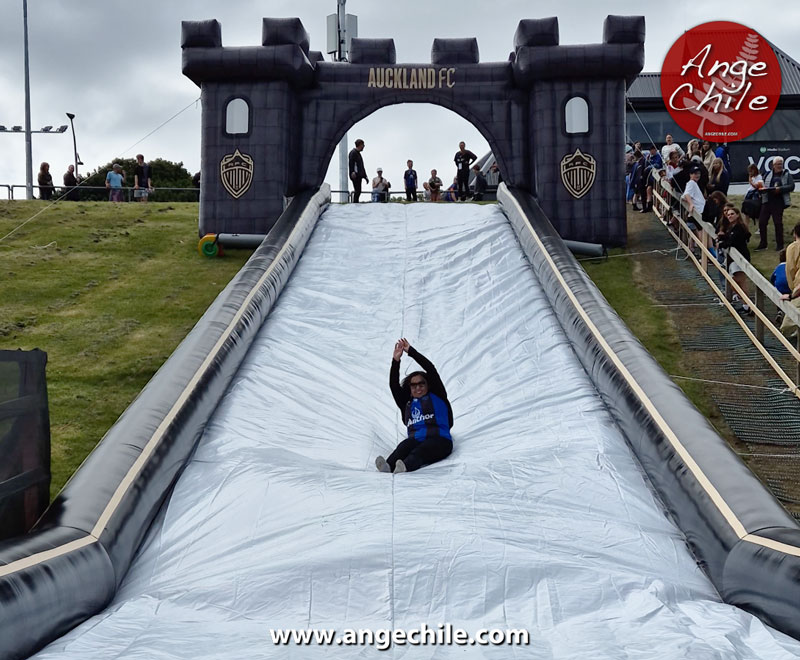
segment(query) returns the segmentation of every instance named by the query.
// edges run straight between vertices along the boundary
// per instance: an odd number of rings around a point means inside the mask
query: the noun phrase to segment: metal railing
[[[388,201],[392,201],[392,196],[401,201],[405,201],[406,190],[390,190],[385,192],[388,194]],[[484,194],[484,201],[496,201],[497,186],[488,186]],[[338,194],[348,194],[348,203],[353,203],[353,191],[347,190],[331,190],[332,196]],[[364,189],[361,193],[361,199],[359,203],[364,202],[371,202],[371,197],[372,193],[371,189]],[[419,202],[431,200],[424,200],[424,189],[417,189],[416,197]],[[444,201],[444,194],[451,191],[444,189],[440,191],[440,201]],[[469,189],[468,196],[471,197],[474,193],[474,189]]]
[[[797,335],[794,346],[765,314],[765,302],[767,298],[790,320],[800,327],[800,310],[781,298],[780,292],[735,248],[729,248],[728,254],[733,262],[738,266],[755,288],[755,303],[744,291],[710,251],[716,238],[715,228],[700,217],[696,210],[690,214],[682,199],[665,178],[655,180],[653,210],[688,257],[755,346],[792,393],[800,399],[800,331]],[[797,363],[795,376],[793,381],[764,346],[764,329],[771,333]],[[753,332],[731,304],[731,296],[734,290],[743,303],[749,306],[755,316],[755,331]],[[725,278],[725,291],[719,288],[708,273],[709,262]],[[690,221],[700,228],[701,236],[700,242],[686,222]],[[698,245],[701,253],[699,258],[693,253],[692,244]]]
[[[109,190],[104,186],[95,186],[79,185],[71,188],[67,186],[56,186],[49,201],[73,201],[68,199],[69,192],[77,191],[79,197],[77,201],[102,201],[97,198],[97,191],[103,192],[103,198],[107,200]],[[159,187],[154,189],[149,195],[150,201],[176,201],[172,199],[159,200],[159,197],[169,197],[169,193],[184,192],[192,192],[195,199],[186,201],[199,201],[200,188]],[[23,184],[0,184],[0,188],[6,189],[7,199],[11,201],[16,200],[14,190],[19,189],[26,190],[27,186]],[[134,201],[134,187],[122,187],[124,201]],[[82,191],[92,191],[92,200],[81,200]],[[42,186],[34,185],[34,190],[40,190]]]

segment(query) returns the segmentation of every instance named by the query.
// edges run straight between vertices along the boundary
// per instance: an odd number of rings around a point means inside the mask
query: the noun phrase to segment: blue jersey
[[[436,436],[452,440],[450,429],[450,412],[447,404],[440,396],[430,393],[418,399],[414,398],[409,401],[404,412],[404,416],[408,433],[408,438],[420,441]]]
[[[399,380],[400,361],[393,359],[390,371],[390,388],[396,403],[402,414],[403,423],[406,425],[408,438],[421,442],[428,438],[440,437],[452,441],[450,429],[453,424],[453,414],[444,385],[435,367],[428,359],[410,346],[407,354],[424,368],[429,392],[420,398],[411,397],[409,387],[401,387]]]
[[[405,170],[404,177],[405,187],[410,188],[417,189],[417,175],[416,171],[412,169]]]

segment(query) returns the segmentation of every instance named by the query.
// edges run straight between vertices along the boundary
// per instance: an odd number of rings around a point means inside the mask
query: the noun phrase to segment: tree
[[[150,197],[150,201],[198,201],[198,195],[192,180],[192,176],[184,166],[183,162],[174,162],[158,158],[148,162],[151,168],[150,177],[155,190]],[[80,199],[86,201],[98,201],[108,199],[108,195],[104,188],[107,173],[111,170],[114,163],[120,164],[125,175],[124,187],[133,189],[134,183],[134,173],[137,161],[131,158],[124,159],[120,158],[100,166],[83,179],[80,187],[102,187],[102,190],[81,189]],[[164,190],[168,188],[184,188],[192,190]]]

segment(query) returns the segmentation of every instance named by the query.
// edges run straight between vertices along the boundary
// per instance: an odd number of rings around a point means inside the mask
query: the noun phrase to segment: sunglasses
[[[424,381],[420,381],[416,382],[411,382],[409,383],[410,387],[421,387],[426,385],[428,384]]]

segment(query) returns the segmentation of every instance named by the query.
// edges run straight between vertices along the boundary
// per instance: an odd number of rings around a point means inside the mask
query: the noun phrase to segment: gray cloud
[[[75,112],[79,153],[89,169],[108,161],[130,146],[199,96],[199,89],[181,74],[180,21],[216,18],[222,23],[223,43],[228,46],[260,44],[262,16],[300,16],[310,34],[312,49],[326,51],[325,16],[336,11],[335,0],[287,0],[220,2],[209,0],[141,0],[121,6],[103,2],[29,1],[33,129],[67,122],[64,112]],[[800,51],[795,35],[800,19],[799,3],[784,3],[779,11],[755,10],[751,0],[678,0],[667,5],[644,3],[639,0],[572,0],[568,3],[516,0],[453,0],[388,7],[383,3],[349,0],[347,10],[359,16],[360,36],[394,37],[400,62],[428,62],[433,37],[477,36],[483,62],[505,60],[512,48],[514,32],[520,19],[558,14],[562,43],[594,43],[602,40],[602,23],[607,14],[645,14],[647,22],[646,70],[657,71],[670,45],[685,30],[709,20],[734,20],[751,26],[798,60]],[[488,147],[476,130],[452,112],[428,106],[395,106],[381,110],[352,128],[350,138],[358,133],[370,144],[365,156],[370,167],[381,164],[397,186],[409,151],[421,170],[436,162],[446,172],[459,139],[467,139],[476,153]],[[0,27],[0,125],[24,123],[22,56],[22,1],[8,0]],[[135,148],[151,158],[160,157],[184,161],[191,172],[199,169],[200,111],[192,107]],[[72,138],[68,134],[33,137],[34,177],[40,161],[48,159],[57,181],[72,159]],[[0,183],[24,183],[24,137],[0,134]],[[326,180],[338,186],[338,164],[335,155]],[[426,124],[424,107],[436,121],[433,130]]]

